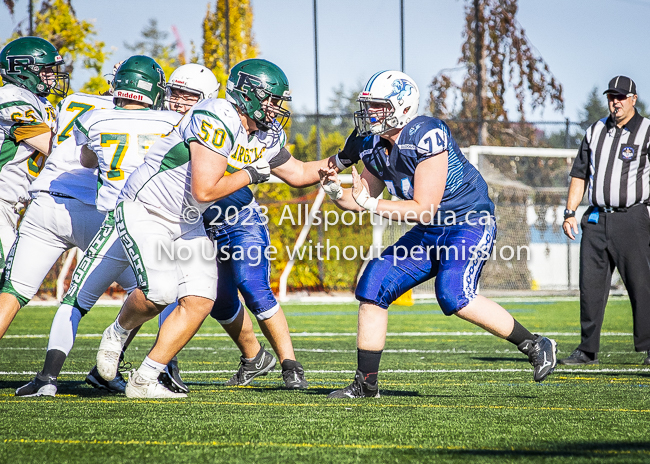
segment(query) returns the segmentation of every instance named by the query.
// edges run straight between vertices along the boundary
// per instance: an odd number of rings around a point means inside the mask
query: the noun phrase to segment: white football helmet
[[[392,129],[400,129],[417,116],[420,95],[418,87],[409,76],[399,71],[381,71],[372,76],[359,96],[357,100],[360,105],[360,110],[354,113],[355,125],[360,136],[375,135],[380,135]]]
[[[199,101],[208,98],[217,98],[219,87],[220,85],[213,72],[206,67],[195,63],[190,63],[178,67],[171,75],[167,83],[166,90],[165,108],[169,110],[169,100],[172,89],[177,89],[199,95]]]

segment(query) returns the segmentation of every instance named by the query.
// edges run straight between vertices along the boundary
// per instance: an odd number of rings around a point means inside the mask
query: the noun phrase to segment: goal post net
[[[578,287],[579,253],[579,235],[576,241],[571,241],[562,233],[561,228],[568,190],[569,174],[576,153],[575,149],[562,149],[484,146],[472,146],[462,150],[471,163],[477,167],[488,184],[490,196],[496,205],[497,235],[492,255],[483,270],[480,285],[480,293],[493,296],[520,294],[574,294]],[[382,247],[393,243],[410,228],[406,224],[394,222],[383,226]],[[435,279],[414,288],[415,298],[434,297]],[[579,207],[578,216],[586,209],[586,204]]]

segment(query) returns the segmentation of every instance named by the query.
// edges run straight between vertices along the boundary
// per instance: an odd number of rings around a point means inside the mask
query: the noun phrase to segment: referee
[[[580,272],[579,276],[580,298],[581,343],[569,357],[558,361],[566,365],[598,364],[599,338],[614,268],[618,269],[630,297],[634,324],[634,344],[637,352],[649,352],[643,364],[650,364],[650,263],[650,221],[648,204],[650,195],[650,161],[648,157],[650,134],[650,120],[639,115],[635,108],[637,97],[635,83],[629,77],[617,76],[611,80],[606,91],[610,115],[598,121],[587,129],[570,173],[571,179],[562,229],[571,240],[579,232],[575,212],[586,190],[590,206],[581,220],[582,236],[580,248]]]

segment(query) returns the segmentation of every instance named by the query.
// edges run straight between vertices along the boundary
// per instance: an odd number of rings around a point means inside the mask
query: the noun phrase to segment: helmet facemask
[[[168,110],[175,111],[184,114],[193,106],[205,98],[202,92],[182,86],[174,84],[167,84],[165,91],[165,95],[164,108]],[[177,109],[173,109],[174,105],[177,108],[181,106],[185,107],[185,111],[182,112]],[[179,91],[182,95],[177,95]]]
[[[280,128],[284,128],[290,117],[290,111],[281,105],[285,102],[291,101],[291,97],[279,96],[274,95],[261,87],[256,87],[253,91],[258,102],[255,106],[259,107],[249,115],[260,129],[267,131],[273,126],[273,122],[276,121]]]
[[[282,107],[282,103],[291,101],[289,94],[289,85],[286,76],[282,70],[274,64],[262,59],[250,59],[239,63],[233,67],[227,82],[226,99],[237,107],[242,114],[247,116],[255,122],[259,130],[266,131],[276,127],[283,128],[290,118],[290,110]]]
[[[280,96],[272,94],[261,85],[249,83],[250,88],[233,92],[239,93],[235,102],[242,112],[253,120],[259,129],[267,132],[274,124],[275,120],[281,129],[286,125],[290,117],[290,111],[282,107],[282,103],[291,101],[291,97],[284,95]]]
[[[60,70],[65,68],[65,66],[61,60],[61,63],[56,63],[38,66],[39,65],[28,66],[29,71],[35,73],[39,80],[45,85],[46,89],[42,94],[37,94],[44,97],[51,93],[62,98],[67,96],[69,89],[69,73]],[[43,74],[47,75],[51,74],[51,77],[44,80]],[[30,68],[36,68],[40,67],[39,71],[35,72]]]
[[[398,121],[395,115],[395,109],[391,101],[387,99],[372,98],[361,94],[357,100],[360,106],[360,110],[354,113],[354,120],[355,126],[360,136],[376,135],[380,135],[398,126]]]

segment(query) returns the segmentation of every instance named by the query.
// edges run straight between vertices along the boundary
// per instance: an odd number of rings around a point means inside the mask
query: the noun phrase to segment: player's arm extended
[[[270,161],[272,173],[289,185],[293,187],[305,187],[319,183],[320,178],[319,173],[319,169],[333,169],[338,170],[334,156],[322,160],[307,162],[303,162],[290,155],[287,161],[276,167],[273,166],[273,160]]]
[[[427,223],[431,222],[442,200],[446,184],[448,165],[448,151],[443,152],[419,163],[414,173],[413,186],[414,191],[412,200],[397,201],[379,200],[377,205],[376,214],[393,218],[397,216],[403,220],[408,220],[414,222]]]
[[[196,141],[190,142],[191,166],[191,191],[194,198],[200,202],[208,202],[215,201],[228,195],[250,184],[250,177],[244,169],[227,176],[225,174],[228,162],[227,158],[218,154]]]

